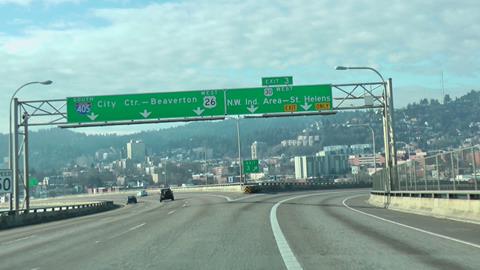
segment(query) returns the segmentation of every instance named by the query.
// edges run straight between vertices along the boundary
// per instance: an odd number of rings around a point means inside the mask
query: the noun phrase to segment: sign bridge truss
[[[296,86],[292,85],[266,85],[254,88],[209,90],[184,92],[150,93],[119,96],[105,96],[19,101],[16,97],[13,101],[12,157],[11,162],[13,172],[15,211],[19,212],[20,181],[26,182],[22,185],[25,190],[25,209],[29,209],[29,162],[28,128],[34,126],[55,126],[63,128],[72,128],[102,126],[198,121],[223,120],[231,116],[248,118],[289,117],[315,115],[328,115],[347,110],[382,110],[386,163],[387,170],[396,164],[395,156],[389,153],[395,153],[393,123],[392,79],[382,82]],[[159,115],[152,106],[170,104],[159,111],[170,110],[169,114]],[[121,105],[121,114],[111,110]],[[129,115],[125,106],[137,111]],[[267,84],[273,78],[265,78],[262,84]],[[177,107],[169,105],[181,103],[184,105]],[[287,77],[285,81],[292,84],[292,79]],[[85,114],[78,116],[76,112]]]

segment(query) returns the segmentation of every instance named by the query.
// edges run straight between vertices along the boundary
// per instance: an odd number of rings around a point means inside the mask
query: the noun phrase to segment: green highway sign
[[[293,76],[284,76],[282,77],[266,77],[262,78],[262,86],[266,86],[283,85],[292,85],[293,83]]]
[[[29,187],[33,187],[38,186],[38,181],[39,183],[38,179],[34,178],[30,178],[29,181]]]
[[[204,91],[192,91],[160,93],[131,94],[125,95],[97,96],[73,97],[67,98],[67,123],[73,123],[104,122],[111,121],[155,119],[199,117],[225,116],[224,90],[206,90]]]
[[[260,171],[259,164],[258,160],[244,160],[243,163],[243,171],[245,174],[252,173],[259,173]]]
[[[151,93],[119,95],[72,97],[67,98],[67,120],[68,124],[120,121],[151,120],[159,120],[166,119],[179,120],[191,118],[197,118],[222,117],[227,115],[267,114],[278,113],[312,112],[332,109],[332,85],[306,85],[302,86],[284,85],[251,88],[218,90],[187,91],[181,92]]]
[[[332,110],[332,89],[331,85],[315,85],[295,86],[266,87],[238,89],[227,90],[226,97],[227,110],[226,115],[261,114],[269,113],[302,112],[328,110]]]

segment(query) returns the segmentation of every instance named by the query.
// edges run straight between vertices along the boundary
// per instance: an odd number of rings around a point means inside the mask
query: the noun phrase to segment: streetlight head
[[[41,82],[40,83],[44,85],[49,85],[53,83],[53,81],[49,80]]]
[[[348,68],[349,67],[341,66],[336,66],[335,69],[338,70],[347,70]]]

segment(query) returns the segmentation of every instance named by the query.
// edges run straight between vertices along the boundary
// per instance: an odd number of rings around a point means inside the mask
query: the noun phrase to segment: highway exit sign
[[[243,163],[243,170],[245,174],[252,173],[259,173],[260,171],[259,164],[258,160],[244,160]]]
[[[223,116],[225,114],[224,97],[224,90],[205,90],[203,91],[168,92],[162,93],[134,94],[124,95],[98,96],[73,97],[67,98],[67,123],[73,123],[97,122],[112,121],[178,118]]]
[[[78,123],[105,123],[117,121],[131,121],[133,125],[135,120],[162,120],[181,121],[186,119],[222,117],[230,115],[267,114],[286,113],[311,112],[332,110],[332,88],[331,84],[294,86],[290,84],[282,84],[282,85],[235,89],[225,89],[155,93],[149,93],[118,95],[72,97],[67,98],[67,122],[71,124]],[[273,84],[267,80],[276,80],[283,77],[262,78],[262,81]],[[292,77],[285,77],[288,82],[292,82]]]
[[[262,80],[262,86],[266,86],[285,85],[292,85],[293,83],[293,76],[284,76],[282,77],[263,77]]]
[[[231,115],[256,114],[279,113],[312,112],[317,111],[332,110],[332,89],[331,85],[306,85],[304,86],[296,86],[264,87],[227,90],[226,96],[227,110],[226,114]]]

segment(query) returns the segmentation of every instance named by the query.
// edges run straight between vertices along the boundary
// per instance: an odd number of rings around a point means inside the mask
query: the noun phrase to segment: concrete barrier
[[[0,216],[0,230],[16,227],[43,223],[75,217],[97,213],[117,208],[120,206],[114,204],[113,201],[105,201],[103,202],[90,203],[84,204],[70,205],[66,206],[64,205],[51,207],[37,208],[30,209],[29,211],[22,211],[17,215],[12,212],[8,212],[4,215]]]
[[[316,190],[331,189],[354,188],[371,188],[371,183],[362,182],[356,183],[343,183],[321,182],[265,182],[255,185],[249,185],[248,192],[245,187],[245,193],[278,192],[298,191],[307,190]]]
[[[188,187],[171,187],[172,191],[177,192],[243,192],[243,190],[242,185],[237,184],[239,185],[220,185],[204,186],[194,187],[196,186]]]
[[[375,194],[371,193],[369,200],[370,204],[380,207],[386,207],[393,210],[424,215],[440,218],[449,218],[467,221],[480,222],[480,200],[468,197],[464,199],[459,199],[458,196],[440,196],[422,197],[420,193],[418,196],[390,196],[389,202],[387,196],[380,194]]]
[[[265,182],[261,183],[234,184],[202,186],[180,187],[171,187],[172,191],[177,192],[241,192],[246,193],[279,192],[297,191],[306,190],[332,189],[351,188],[367,188],[371,187],[371,183],[332,183],[328,182],[320,183],[292,182]]]

